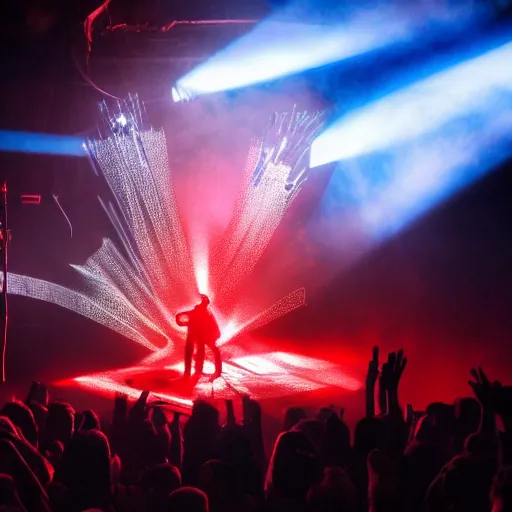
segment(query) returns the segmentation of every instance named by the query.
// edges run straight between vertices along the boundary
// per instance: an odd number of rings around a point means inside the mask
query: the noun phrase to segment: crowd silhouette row
[[[260,404],[248,397],[242,397],[243,420],[237,423],[232,402],[227,400],[226,422],[221,426],[219,410],[205,401],[196,402],[186,422],[177,412],[170,418],[160,402],[150,403],[146,392],[132,405],[125,396],[116,395],[112,421],[101,423],[94,411],[76,412],[68,402],[49,401],[46,387],[34,382],[25,402],[14,400],[4,405],[0,412],[0,510],[16,512],[80,512],[84,511],[123,512],[364,512],[406,512],[413,511],[452,512],[499,512],[512,510],[512,401],[512,388],[489,380],[481,369],[471,370],[467,396],[452,404],[433,402],[421,413],[408,406],[402,411],[399,399],[400,380],[408,362],[401,351],[389,354],[382,366],[379,362],[379,350],[375,348],[368,366],[366,382],[366,415],[355,426],[353,436],[343,418],[343,411],[330,406],[320,409],[314,417],[308,417],[302,408],[289,408],[271,454],[265,454]]]

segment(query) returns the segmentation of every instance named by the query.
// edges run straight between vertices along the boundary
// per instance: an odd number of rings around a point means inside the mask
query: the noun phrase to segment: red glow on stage
[[[289,208],[305,182],[308,168],[308,147],[322,126],[321,115],[294,111],[273,116],[261,138],[252,140],[244,168],[224,177],[207,166],[182,179],[194,180],[188,194],[180,193],[179,179],[170,168],[165,131],[143,127],[143,111],[137,97],[130,97],[124,105],[126,111],[112,112],[104,105],[102,111],[110,130],[104,137],[86,142],[87,151],[109,186],[112,198],[100,201],[117,233],[117,240],[104,239],[100,248],[82,265],[72,265],[82,279],[81,287],[74,289],[26,276],[10,275],[9,292],[47,301],[72,310],[111,329],[148,350],[149,354],[135,367],[72,378],[73,384],[103,392],[114,391],[136,393],[145,388],[178,405],[185,406],[195,397],[205,395],[229,396],[242,393],[258,398],[282,396],[329,387],[356,390],[361,384],[339,366],[321,359],[307,358],[294,353],[276,351],[274,346],[256,347],[249,341],[248,334],[305,305],[305,289],[299,288],[266,307],[261,291],[273,287],[273,283],[258,283],[256,288],[248,283]],[[189,389],[180,377],[184,355],[185,330],[176,324],[175,315],[197,303],[201,292],[208,295],[221,332],[218,343],[224,361],[222,376],[211,385],[207,374],[194,389]],[[221,217],[225,219],[223,227],[218,222]]]
[[[187,408],[191,406],[194,398],[206,398],[225,399],[247,394],[256,399],[268,399],[337,387],[341,391],[357,391],[362,385],[360,381],[349,374],[340,365],[322,360],[285,352],[269,352],[256,355],[245,355],[225,361],[222,377],[211,383],[208,378],[214,371],[213,363],[207,361],[205,365],[205,375],[194,389],[189,388],[186,381],[180,379],[184,369],[181,354],[173,357],[174,363],[164,366],[161,359],[136,366],[128,368],[79,377],[59,383],[63,385],[75,385],[102,394],[123,393],[132,398],[137,398],[144,389],[151,390],[155,398],[167,401],[178,407]],[[159,357],[166,358],[166,354],[160,352]]]

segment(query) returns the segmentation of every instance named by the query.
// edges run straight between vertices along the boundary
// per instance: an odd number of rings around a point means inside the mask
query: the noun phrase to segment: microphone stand
[[[8,318],[7,295],[7,277],[8,255],[7,247],[9,240],[9,233],[7,221],[7,186],[5,181],[0,191],[0,249],[1,259],[2,289],[0,295],[0,380],[0,384],[5,383],[6,379],[5,367],[6,355],[7,332]]]

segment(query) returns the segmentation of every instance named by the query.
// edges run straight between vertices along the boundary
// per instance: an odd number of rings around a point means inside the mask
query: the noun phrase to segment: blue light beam
[[[83,139],[79,137],[57,135],[37,133],[0,130],[0,151],[9,152],[56,155],[85,157],[86,155],[83,144]]]
[[[420,1],[395,5],[378,0],[362,8],[355,8],[338,23],[315,24],[299,22],[296,14],[289,15],[290,21],[282,21],[286,13],[274,16],[260,23],[252,31],[221,51],[180,79],[172,91],[174,101],[181,101],[182,97],[189,98],[205,94],[232,90],[282,77],[361,55],[394,44],[410,44],[415,40],[427,41],[443,32],[455,32],[489,19],[493,12],[489,3],[480,2],[478,8],[466,5],[455,7],[445,5],[433,6],[431,2]],[[187,93],[177,94],[178,90]]]
[[[349,217],[356,227],[356,231],[374,243],[394,235],[441,202],[485,175],[512,155],[512,97],[509,102],[491,110],[488,115],[481,118],[482,125],[461,121],[426,138],[405,144],[386,154],[374,154],[341,164],[332,177],[320,206],[318,216],[334,220],[331,224],[339,226],[340,222],[333,222],[351,212]],[[334,245],[336,235],[332,234]]]
[[[311,154],[312,166],[341,159],[318,209],[318,218],[329,220],[330,225],[339,225],[339,219],[350,219],[356,232],[364,235],[372,244],[395,234],[440,202],[477,180],[512,156],[512,43],[510,42],[406,87],[344,117],[314,141]],[[324,238],[337,238],[334,233],[318,235]]]
[[[311,168],[335,161],[349,159],[377,151],[382,151],[399,144],[425,136],[439,129],[446,123],[458,118],[470,115],[484,114],[493,109],[494,103],[504,101],[503,95],[509,95],[512,91],[512,43],[508,43],[478,57],[469,60],[417,82],[349,114],[336,122],[313,142],[311,150]]]

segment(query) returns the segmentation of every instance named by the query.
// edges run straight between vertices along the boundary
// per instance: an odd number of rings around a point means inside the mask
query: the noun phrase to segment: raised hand
[[[379,375],[379,346],[374,346],[372,352],[372,358],[369,362],[368,366],[368,370],[366,378],[366,386],[375,386],[377,380]]]
[[[497,381],[492,383],[487,377],[481,367],[469,370],[473,379],[468,381],[474,393],[482,408],[481,419],[479,429],[479,433],[489,436],[497,437],[497,428],[495,415],[500,409],[501,394],[502,388],[501,383]]]
[[[182,458],[183,444],[181,428],[180,418],[181,416],[179,412],[175,411],[174,413],[172,422],[168,425],[171,433],[171,441],[169,453],[169,458],[170,462],[178,468],[181,469],[182,465]]]
[[[398,389],[399,383],[405,368],[407,364],[407,358],[405,358],[403,354],[403,350],[400,350],[396,353],[392,352],[388,355],[389,375],[388,389],[393,391]]]
[[[378,397],[380,413],[382,415],[386,415],[388,412],[388,396],[387,394],[389,386],[390,378],[390,367],[387,362],[382,365],[382,368],[380,374],[379,382]]]
[[[168,424],[166,413],[162,407],[154,406],[156,407],[152,407],[152,418],[151,416],[152,421],[156,428],[161,428]]]
[[[118,453],[123,450],[126,432],[126,427],[128,415],[128,397],[124,394],[116,392],[115,395],[112,425],[113,428],[111,438],[111,447],[113,453]]]
[[[226,420],[225,427],[232,427],[236,426],[237,423],[235,414],[233,401],[229,399],[227,399],[226,401],[225,399],[226,411]]]
[[[410,427],[413,425],[415,417],[415,412],[413,407],[412,404],[407,404],[406,413],[406,424]]]
[[[400,381],[407,363],[407,358],[404,357],[402,349],[397,352],[393,352],[389,353],[387,362],[383,368],[383,373],[384,385],[387,392],[388,400],[388,412],[391,414],[401,415],[398,396],[398,389]]]
[[[492,384],[484,372],[482,368],[478,368],[469,370],[473,380],[468,380],[468,383],[471,387],[476,397],[484,409],[494,409],[494,404],[497,392],[501,385],[498,381]]]
[[[497,407],[497,411],[501,416],[505,424],[505,428],[512,431],[512,386],[502,386],[500,391],[500,395],[499,402]]]
[[[116,392],[114,402],[114,421],[123,421],[126,419],[128,410],[128,398],[126,394]]]
[[[382,365],[382,367],[379,381],[380,389],[386,392],[388,391],[392,378],[392,369],[389,363],[387,362]]]
[[[366,417],[375,417],[375,399],[374,395],[375,391],[375,384],[378,378],[379,374],[379,348],[375,346],[372,351],[372,359],[369,361],[367,374],[366,379]]]
[[[242,395],[243,419],[244,425],[255,424],[261,424],[261,415],[262,413],[260,403],[252,399],[247,395]]]
[[[147,401],[150,391],[143,391],[136,402],[132,407],[128,414],[129,421],[134,424],[137,423],[142,423],[146,417],[146,407]]]
[[[243,428],[250,441],[258,469],[263,473],[265,471],[266,463],[266,459],[263,439],[262,420],[262,410],[259,402],[252,399],[247,395],[241,395],[243,411]]]
[[[181,415],[180,413],[175,411],[173,415],[173,420],[171,424],[172,425],[174,426],[177,425],[179,426],[180,425],[180,421]]]
[[[491,382],[481,367],[469,370],[473,379],[468,381],[476,397],[484,409],[492,411],[492,412],[508,418],[512,417],[512,388],[508,386],[502,386],[501,382],[497,381]]]

